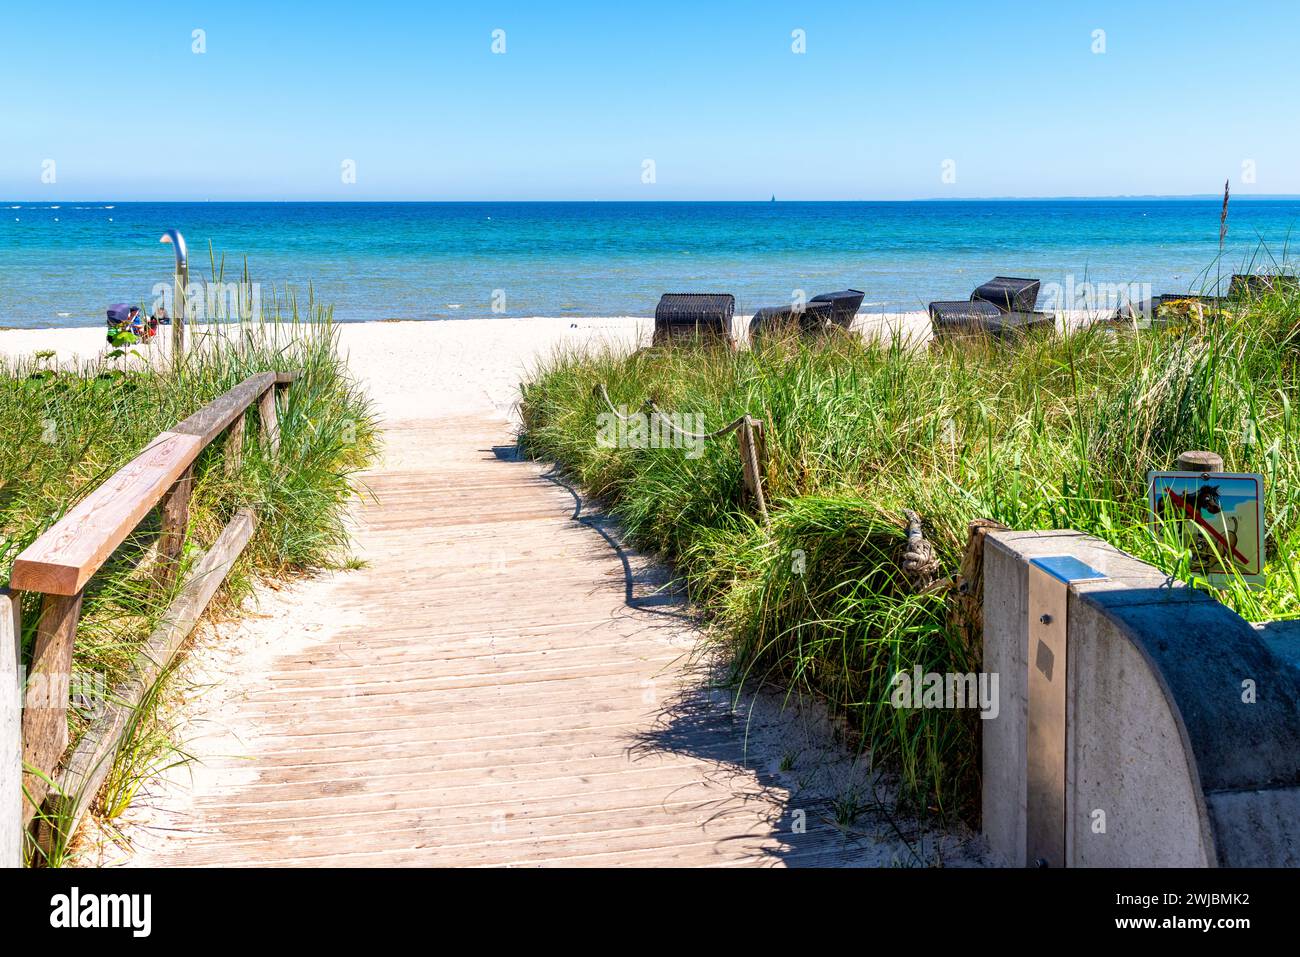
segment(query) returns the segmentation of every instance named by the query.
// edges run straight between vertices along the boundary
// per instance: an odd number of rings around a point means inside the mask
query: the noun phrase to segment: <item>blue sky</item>
[[[1256,0],[1247,5],[1201,2],[839,2],[459,3],[319,0],[293,11],[273,3],[6,4],[0,36],[0,197],[15,199],[523,200],[874,199],[1215,193],[1229,177],[1237,195],[1300,193],[1300,126],[1295,120],[1300,82],[1300,3]],[[806,53],[792,52],[793,30],[805,31]],[[491,52],[495,29],[505,30],[505,54]],[[204,30],[206,53],[193,53],[193,30]],[[343,182],[343,161],[355,161],[356,182]],[[1093,53],[1095,30],[1104,30],[1105,53]],[[41,182],[46,160],[54,160],[54,183]],[[643,182],[644,161],[654,160],[654,183]]]

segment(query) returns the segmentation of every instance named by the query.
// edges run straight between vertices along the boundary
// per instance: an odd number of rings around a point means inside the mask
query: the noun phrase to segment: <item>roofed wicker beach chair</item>
[[[1049,314],[1035,311],[1040,284],[1039,280],[1008,277],[996,277],[975,290],[968,301],[931,301],[929,308],[935,339],[961,335],[981,335],[1000,340],[1012,339],[1031,331],[1054,328],[1056,320]]]
[[[971,301],[983,301],[992,303],[1003,313],[1030,313],[1035,309],[1040,287],[1040,280],[999,276],[980,286],[971,295]]]
[[[830,303],[833,307],[831,320],[834,325],[844,329],[850,328],[865,295],[862,291],[848,289],[835,292],[817,295],[810,300],[810,304],[815,303]]]
[[[779,334],[793,336],[815,337],[824,335],[836,327],[835,318],[835,305],[832,301],[814,299],[806,303],[801,309],[793,305],[761,308],[755,312],[749,326],[750,341],[756,341],[766,335]]]
[[[731,294],[672,293],[662,295],[655,312],[654,345],[682,342],[722,341],[734,348],[736,343],[732,330],[735,300]]]
[[[1257,298],[1275,293],[1300,293],[1300,277],[1280,274],[1233,274],[1227,296],[1234,299],[1249,298]]]

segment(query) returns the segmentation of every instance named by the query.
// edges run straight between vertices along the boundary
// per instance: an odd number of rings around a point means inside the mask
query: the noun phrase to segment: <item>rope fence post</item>
[[[749,492],[753,496],[760,514],[765,525],[770,524],[762,484],[764,455],[763,422],[746,414],[740,427],[737,431],[744,484]]]
[[[762,483],[765,467],[765,425],[763,420],[754,418],[746,413],[719,429],[705,433],[695,433],[682,430],[673,423],[670,417],[664,415],[653,400],[647,399],[642,408],[652,416],[657,416],[662,427],[682,437],[704,441],[719,438],[735,431],[738,437],[743,481],[746,488],[754,497],[765,526],[770,524]],[[629,421],[632,417],[621,414],[610,399],[604,383],[598,383],[593,389],[593,394],[598,395],[613,414],[623,421]]]

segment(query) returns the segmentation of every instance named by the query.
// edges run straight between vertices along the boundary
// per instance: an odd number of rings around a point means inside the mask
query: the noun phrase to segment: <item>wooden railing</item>
[[[255,530],[256,517],[249,509],[240,510],[187,576],[158,628],[150,635],[123,684],[114,690],[108,707],[85,734],[66,763],[61,761],[68,746],[67,720],[74,644],[86,584],[149,512],[158,507],[162,526],[154,551],[152,577],[160,588],[174,583],[187,531],[195,461],[205,448],[224,434],[225,469],[231,474],[239,468],[248,409],[257,402],[263,442],[273,455],[279,450],[279,421],[275,397],[293,383],[297,373],[265,373],[253,375],[153,441],[148,447],[77,504],[15,559],[8,591],[0,589],[0,821],[0,866],[13,865],[37,812],[44,810],[35,832],[42,847],[70,835],[106,777],[133,712],[187,636]],[[21,636],[18,593],[39,592],[43,597],[25,689],[16,686]]]

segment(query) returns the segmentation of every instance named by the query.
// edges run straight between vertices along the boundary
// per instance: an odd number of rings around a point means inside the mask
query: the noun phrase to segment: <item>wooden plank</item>
[[[277,455],[279,450],[279,423],[276,400],[278,389],[273,387],[266,390],[260,398],[258,403],[261,434],[263,441],[273,456]]]
[[[160,502],[161,530],[156,548],[155,583],[163,587],[169,586],[175,577],[188,528],[190,504],[193,487],[194,470],[192,464],[171,487]]]
[[[23,823],[30,821],[49,789],[49,778],[68,744],[67,720],[73,648],[83,597],[79,591],[75,596],[45,595],[25,691],[26,698],[22,724],[23,760],[28,769],[24,777],[24,784],[29,800],[23,805]]]
[[[298,371],[289,371],[285,372],[278,372],[274,375],[277,386],[287,386],[293,383],[299,379],[302,374]]]
[[[164,432],[144,451],[78,503],[16,558],[9,583],[13,589],[67,596],[77,595],[95,572],[195,459],[204,444],[198,436]]]
[[[231,425],[266,389],[275,384],[278,374],[268,372],[251,376],[173,428],[173,432],[198,436],[203,440],[203,445],[210,443]]]
[[[0,589],[0,868],[21,867],[23,830],[21,696],[21,628],[19,596],[5,589]]]
[[[114,690],[109,707],[82,737],[58,780],[57,805],[47,819],[67,828],[67,834],[74,833],[79,820],[104,783],[123,735],[128,731],[135,708],[158,679],[190,633],[255,531],[257,518],[250,509],[240,509],[224,529],[212,547],[194,567],[178,595],[133,662],[127,677]],[[42,847],[50,847],[55,836],[50,827],[43,827],[39,836]]]

